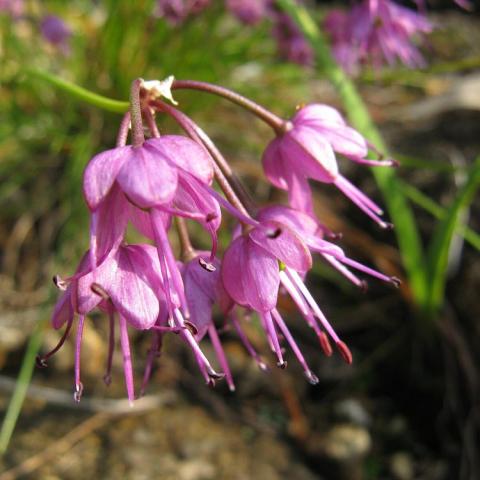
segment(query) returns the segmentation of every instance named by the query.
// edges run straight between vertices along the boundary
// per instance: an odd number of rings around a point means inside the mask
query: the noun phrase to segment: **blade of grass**
[[[413,186],[404,182],[401,182],[401,187],[405,195],[414,203],[429,213],[434,217],[442,221],[447,215],[447,209],[439,205],[429,197]],[[471,246],[480,251],[480,234],[479,234],[465,225],[460,225],[456,224],[455,232],[462,236]]]
[[[17,380],[16,386],[9,403],[2,424],[0,431],[0,455],[3,455],[7,450],[22,408],[34,369],[36,356],[40,348],[43,337],[43,322],[39,322],[36,328],[30,337],[22,363],[20,371]]]
[[[304,35],[308,39],[315,51],[319,67],[336,88],[351,123],[374,144],[383,152],[387,152],[386,146],[354,84],[333,59],[327,40],[306,9],[299,5],[293,0],[277,0],[277,4],[294,20]],[[389,213],[395,225],[396,234],[403,263],[406,270],[416,303],[420,305],[424,304],[427,292],[426,266],[420,237],[413,213],[407,200],[403,194],[393,169],[385,168],[378,168],[373,170],[376,181],[386,201]]]
[[[468,207],[472,201],[475,193],[480,185],[480,157],[478,157],[468,176],[467,180],[448,209],[443,220],[439,222],[433,236],[433,240],[428,251],[428,260],[430,283],[426,306],[426,311],[428,315],[434,314],[443,303],[447,274],[448,261],[451,243],[457,226],[462,213]]]
[[[47,72],[35,69],[27,69],[26,71],[27,75],[39,78],[48,82],[58,88],[79,99],[102,109],[116,113],[125,113],[129,108],[129,101],[120,101],[108,98],[90,91],[86,89]]]

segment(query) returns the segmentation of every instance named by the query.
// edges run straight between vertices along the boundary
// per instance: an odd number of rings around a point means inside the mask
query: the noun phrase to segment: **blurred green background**
[[[27,1],[24,17],[15,20],[0,11],[0,410],[10,408],[0,441],[5,449],[12,430],[12,440],[0,460],[0,480],[20,477],[76,479],[87,478],[258,479],[472,479],[479,478],[479,309],[480,265],[478,261],[479,202],[476,193],[480,147],[480,34],[478,16],[454,9],[431,12],[438,26],[424,49],[430,67],[417,73],[400,68],[365,72],[354,81],[400,166],[397,183],[413,209],[418,234],[426,250],[425,282],[441,284],[440,300],[432,310],[421,308],[404,269],[394,233],[379,231],[338,193],[324,184],[314,187],[318,216],[334,230],[343,232],[341,243],[349,255],[404,280],[400,292],[372,281],[365,296],[317,260],[308,282],[322,306],[354,352],[354,366],[345,366],[336,358],[326,359],[288,300],[280,304],[321,382],[316,388],[307,384],[293,360],[286,371],[259,372],[232,333],[227,331],[223,339],[236,380],[237,392],[231,395],[221,383],[214,391],[203,385],[188,350],[175,339],[167,341],[143,408],[125,408],[121,360],[115,359],[114,382],[107,390],[102,380],[106,349],[106,326],[95,317],[86,330],[83,360],[85,393],[80,406],[72,402],[73,348],[70,342],[50,362],[47,370],[36,370],[18,422],[12,412],[21,406],[21,389],[29,385],[29,370],[37,349],[49,350],[61,336],[49,328],[48,319],[57,295],[50,280],[54,274],[70,275],[88,244],[88,217],[81,193],[82,170],[93,154],[113,146],[121,117],[83,103],[28,72],[29,68],[44,70],[107,97],[125,100],[133,78],[160,79],[172,74],[179,79],[205,80],[233,88],[288,118],[299,103],[322,102],[342,108],[339,97],[319,66],[305,68],[284,62],[278,57],[268,21],[252,28],[240,24],[216,1],[203,13],[176,27],[153,15],[154,1]],[[269,187],[262,176],[260,157],[272,133],[237,107],[199,92],[176,92],[182,110],[193,117],[215,141],[260,204],[285,199]],[[43,40],[38,23],[45,14],[59,15],[72,29],[68,53]],[[342,171],[374,199],[385,204],[369,170],[342,162]],[[149,345],[140,334],[134,340],[138,377]],[[161,131],[177,131],[170,120],[159,118]],[[312,5],[313,16],[319,21],[326,10]],[[254,329],[249,333],[265,352],[263,340]]]

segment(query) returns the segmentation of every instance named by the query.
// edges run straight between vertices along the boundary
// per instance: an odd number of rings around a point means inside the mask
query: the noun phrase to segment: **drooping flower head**
[[[384,161],[370,160],[366,158],[370,146],[361,134],[347,125],[344,119],[334,108],[320,104],[312,104],[300,109],[287,125],[286,132],[276,137],[268,146],[263,155],[263,166],[268,179],[277,187],[288,191],[290,206],[314,216],[311,191],[308,180],[313,179],[323,183],[333,183],[363,211],[384,228],[390,226],[379,217],[382,213],[382,209],[340,174],[335,154],[336,152],[357,163],[374,166],[394,166],[394,161]]]

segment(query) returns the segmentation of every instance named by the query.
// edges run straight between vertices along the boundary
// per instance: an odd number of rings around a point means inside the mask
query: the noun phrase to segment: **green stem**
[[[50,73],[41,70],[33,69],[27,69],[26,72],[29,76],[38,78],[44,80],[57,87],[76,98],[92,105],[111,112],[118,113],[123,113],[127,112],[130,106],[129,101],[120,101],[112,99],[99,95],[79,86],[58,77]]]
[[[33,372],[36,357],[41,345],[43,337],[43,324],[39,323],[36,329],[30,337],[19,374],[17,378],[16,386],[11,398],[4,418],[2,424],[0,432],[0,455],[4,454],[8,447],[24,402]]]
[[[319,66],[323,72],[336,88],[352,125],[364,135],[380,150],[386,154],[387,149],[385,144],[353,82],[336,63],[331,54],[327,40],[306,9],[300,6],[293,0],[277,0],[277,4],[294,20],[314,48]],[[385,199],[391,217],[393,221],[402,258],[414,295],[417,304],[424,304],[427,292],[427,286],[426,269],[422,245],[419,234],[411,208],[402,192],[394,170],[387,168],[377,168],[372,171]]]

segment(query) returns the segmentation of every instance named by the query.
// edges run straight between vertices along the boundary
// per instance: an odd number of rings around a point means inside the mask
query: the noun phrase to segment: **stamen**
[[[70,318],[67,324],[64,332],[62,336],[56,346],[49,352],[43,355],[36,355],[36,366],[40,368],[45,368],[48,366],[47,361],[53,355],[62,347],[68,336],[73,322],[73,318]]]
[[[259,368],[263,371],[267,371],[268,369],[267,365],[263,361],[259,355],[256,351],[243,330],[240,325],[237,317],[236,312],[232,312],[231,320],[239,336],[247,351],[250,355],[256,362]]]
[[[113,360],[113,356],[115,344],[115,320],[113,311],[109,311],[109,341],[108,354],[107,359],[106,372],[103,378],[105,384],[108,386],[110,385],[112,380],[111,373]],[[109,308],[112,308],[111,304]]]
[[[230,391],[235,391],[235,387],[232,374],[230,369],[228,363],[224,350],[219,338],[218,333],[214,325],[210,324],[208,329],[209,335],[216,354],[221,367],[225,373],[226,380]]]
[[[144,374],[141,387],[139,396],[142,397],[145,395],[146,389],[151,377],[155,358],[158,358],[160,355],[160,351],[162,344],[162,334],[155,332],[153,338],[151,347],[148,352],[146,365],[145,367]]]
[[[74,401],[79,402],[83,392],[83,387],[82,383],[80,379],[80,371],[81,345],[83,333],[85,317],[84,315],[79,315],[79,320],[78,320],[76,340],[75,351],[75,359],[74,363],[75,377],[75,386]]]
[[[90,287],[93,293],[94,293],[100,296],[104,300],[108,301],[110,299],[109,295],[102,286],[97,283],[92,283]]]

